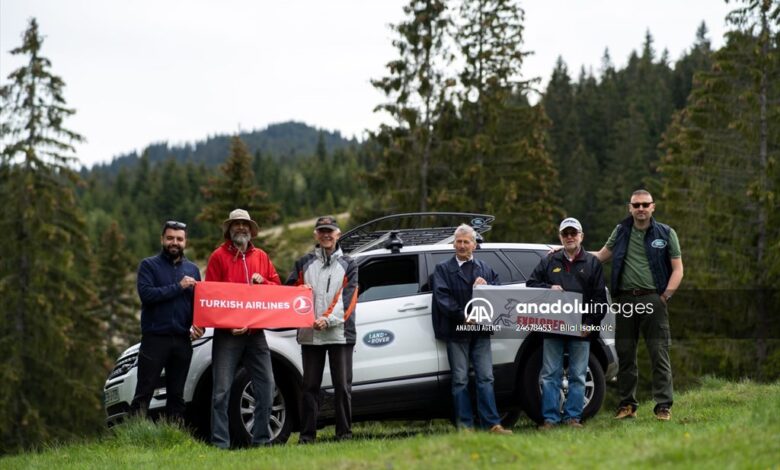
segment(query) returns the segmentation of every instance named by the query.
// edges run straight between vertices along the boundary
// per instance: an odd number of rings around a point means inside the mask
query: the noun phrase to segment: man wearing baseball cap
[[[330,215],[317,218],[314,229],[315,249],[298,260],[286,282],[287,285],[306,285],[312,289],[315,313],[315,320],[310,328],[299,328],[296,340],[301,344],[303,372],[303,394],[301,416],[301,429],[299,443],[304,444],[313,443],[316,438],[320,391],[326,356],[330,365],[331,377],[335,392],[336,426],[336,439],[341,440],[352,439],[351,420],[352,359],[356,336],[354,313],[358,294],[358,267],[354,260],[344,255],[338,243],[341,232],[337,220]]]
[[[245,327],[234,329],[215,329],[212,350],[213,391],[212,395],[211,444],[221,448],[229,448],[231,440],[229,432],[228,409],[232,385],[238,364],[242,363],[250,375],[255,399],[254,421],[251,444],[255,446],[270,445],[269,423],[273,396],[274,384],[270,353],[263,329],[251,330]],[[222,224],[222,231],[225,242],[210,255],[204,280],[215,282],[229,282],[249,284],[280,284],[280,279],[267,254],[252,244],[251,239],[257,236],[259,227],[246,210],[236,208]]]
[[[592,307],[597,303],[606,306],[607,300],[602,267],[598,259],[582,247],[584,235],[580,222],[576,218],[568,217],[561,222],[559,229],[559,239],[564,248],[542,259],[526,283],[526,286],[581,293],[583,298],[583,304],[591,307],[588,313],[583,313],[582,320],[583,327],[579,337],[549,334],[545,336],[543,345],[542,386],[542,413],[544,421],[540,428],[549,429],[561,423],[577,428],[583,427],[581,423],[584,406],[585,378],[588,365],[590,338],[598,335],[596,326],[600,324],[606,312]],[[569,387],[561,416],[559,399],[562,388],[564,353],[567,349],[569,353],[568,379]]]

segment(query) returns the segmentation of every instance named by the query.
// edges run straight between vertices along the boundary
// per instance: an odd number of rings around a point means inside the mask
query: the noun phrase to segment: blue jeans
[[[460,427],[472,428],[474,426],[471,402],[468,386],[469,380],[469,361],[473,364],[476,382],[477,404],[477,410],[480,421],[483,427],[488,428],[500,423],[500,418],[497,411],[493,387],[494,380],[493,375],[492,356],[489,337],[474,337],[467,341],[448,341],[447,346],[448,357],[452,376],[452,392],[456,425]]]
[[[574,420],[581,421],[585,396],[585,383],[589,354],[589,341],[585,340],[570,339],[562,337],[545,337],[543,348],[543,362],[541,375],[542,381],[542,414],[545,422],[556,424],[562,421]],[[560,394],[562,387],[564,352],[565,347],[569,352],[568,377],[568,392],[564,404],[562,418],[560,411]]]
[[[267,445],[270,441],[269,422],[273,397],[274,383],[270,353],[263,330],[251,330],[249,334],[233,336],[230,330],[216,329],[214,335],[212,354],[213,388],[211,422],[211,443],[218,447],[229,448],[230,444],[228,409],[231,391],[237,367],[241,362],[250,376],[255,400],[254,419],[251,445]]]

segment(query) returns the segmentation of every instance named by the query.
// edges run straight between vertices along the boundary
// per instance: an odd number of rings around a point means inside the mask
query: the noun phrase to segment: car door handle
[[[419,310],[423,310],[429,307],[426,305],[421,305],[407,304],[396,310],[399,312],[415,311]]]

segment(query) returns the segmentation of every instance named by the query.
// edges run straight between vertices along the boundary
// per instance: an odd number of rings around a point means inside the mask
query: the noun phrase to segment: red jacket
[[[259,273],[263,278],[262,284],[269,284],[280,285],[281,281],[274,267],[267,254],[261,249],[254,247],[250,241],[246,252],[242,253],[234,247],[231,241],[226,241],[210,255],[205,276],[206,281],[242,283],[250,284],[253,273]]]

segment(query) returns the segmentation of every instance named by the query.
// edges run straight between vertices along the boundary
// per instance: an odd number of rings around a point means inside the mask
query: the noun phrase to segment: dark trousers
[[[351,408],[352,362],[354,344],[332,344],[328,345],[302,345],[303,377],[303,395],[300,442],[310,442],[316,440],[317,420],[320,404],[320,393],[326,353],[328,356],[332,381],[335,389],[336,439],[348,439],[352,437],[351,429],[352,417]]]
[[[212,351],[212,370],[213,378],[211,424],[211,443],[220,448],[229,448],[231,444],[229,418],[230,397],[236,371],[240,364],[246,369],[251,379],[254,404],[252,435],[252,446],[263,446],[269,444],[271,437],[269,425],[273,402],[274,380],[270,351],[263,330],[252,330],[246,334],[234,336],[229,329],[215,329]],[[245,410],[241,410],[242,416]]]
[[[652,372],[652,394],[657,406],[671,407],[673,403],[673,384],[670,354],[671,336],[667,309],[657,293],[641,296],[618,295],[617,303],[652,306],[643,313],[635,313],[629,316],[619,313],[616,317],[616,345],[619,367],[617,379],[620,398],[620,406],[630,406],[636,410],[638,403],[636,396],[638,379],[637,352],[640,335],[644,338],[650,357]],[[649,309],[653,313],[646,313]]]
[[[183,393],[192,355],[192,346],[189,336],[183,335],[165,335],[143,334],[138,359],[138,367],[136,391],[131,406],[131,413],[146,416],[151,399],[163,368],[165,369],[166,403],[165,413],[169,419],[182,420],[184,416],[185,406]]]

